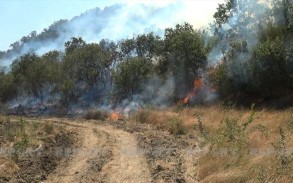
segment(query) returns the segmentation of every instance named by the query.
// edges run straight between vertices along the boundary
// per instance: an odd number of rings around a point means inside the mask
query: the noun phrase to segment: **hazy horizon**
[[[136,1],[134,2],[129,0],[115,1],[117,0],[107,1],[103,0],[99,1],[86,0],[86,1],[79,0],[69,1],[64,0],[58,1],[45,0],[41,1],[27,0],[29,1],[14,0],[8,1],[0,0],[0,21],[4,26],[0,30],[1,39],[0,40],[0,50],[4,51],[10,48],[10,44],[20,40],[23,36],[27,36],[30,32],[35,31],[39,33],[56,21],[63,19],[69,20],[86,12],[87,11],[98,7],[102,10],[106,7],[112,6],[117,4],[121,4],[125,7],[121,13],[125,18],[129,18],[129,16],[134,16],[133,11],[143,17],[143,13],[149,10],[141,9],[143,10],[136,9],[138,4],[142,4],[146,7],[151,10],[155,8],[166,9],[165,15],[170,19],[166,20],[163,16],[161,21],[156,19],[160,19],[160,15],[156,15],[155,19],[149,19],[148,25],[155,27],[165,28],[176,24],[177,23],[187,22],[191,24],[196,28],[207,26],[212,20],[212,16],[216,9],[219,3],[223,3],[223,0],[216,0],[206,1],[202,0],[194,1],[174,1],[170,0],[162,1]],[[119,26],[121,32],[125,31],[129,31],[130,27],[127,28],[125,24]],[[141,26],[135,24],[131,26]],[[115,23],[116,16],[113,21]],[[127,19],[123,21],[127,23]],[[118,18],[123,19],[123,17],[119,17]],[[136,32],[128,33],[133,34]]]

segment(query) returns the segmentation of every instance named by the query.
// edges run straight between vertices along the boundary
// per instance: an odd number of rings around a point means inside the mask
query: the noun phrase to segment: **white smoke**
[[[230,43],[234,41],[245,41],[247,45],[248,51],[254,48],[258,42],[258,33],[260,28],[266,26],[266,21],[267,15],[269,8],[268,4],[265,4],[258,0],[250,0],[248,1],[244,0],[234,1],[234,10],[229,18],[227,23],[222,24],[221,27],[217,30],[221,36],[221,40],[208,55],[208,60],[210,64],[217,64],[222,61],[225,54],[231,47]],[[238,58],[243,61],[248,58],[240,54]]]
[[[116,4],[103,8],[105,9],[96,8],[88,11],[58,26],[53,28],[55,31],[57,28],[58,36],[52,39],[40,40],[32,40],[23,45],[20,51],[11,53],[4,58],[0,58],[0,64],[3,64],[3,60],[5,59],[5,65],[10,65],[13,59],[17,58],[23,54],[28,52],[33,51],[40,55],[52,50],[64,50],[64,43],[72,37],[82,37],[87,42],[98,42],[102,39],[106,39],[116,41],[127,38],[131,38],[136,35],[144,33],[154,32],[159,35],[163,35],[163,30],[168,27],[172,27],[177,24],[185,21],[197,26],[203,26],[203,22],[208,25],[207,21],[212,18],[212,14],[215,10],[217,2],[213,1],[208,2],[202,1],[170,1],[163,3],[138,3]],[[202,16],[197,15],[201,12]],[[40,35],[45,32],[41,32]]]

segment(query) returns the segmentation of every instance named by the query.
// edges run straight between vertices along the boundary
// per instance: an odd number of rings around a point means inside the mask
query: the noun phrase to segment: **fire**
[[[203,86],[203,82],[201,78],[197,79],[195,79],[193,83],[194,87],[193,85],[193,91],[188,94],[188,95],[181,101],[185,104],[189,103],[192,97],[196,96],[198,92]]]
[[[190,103],[189,102],[192,97],[192,93],[190,93],[182,100],[184,104]]]
[[[203,84],[203,83],[202,79],[198,79],[194,80],[194,89],[197,90],[201,88]]]
[[[111,120],[116,121],[120,119],[121,119],[121,115],[117,112],[112,112],[111,114],[111,118],[110,116]]]

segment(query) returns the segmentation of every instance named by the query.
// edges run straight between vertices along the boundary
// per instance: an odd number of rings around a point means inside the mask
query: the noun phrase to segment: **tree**
[[[114,90],[114,94],[117,100],[119,101],[133,95],[137,94],[142,91],[142,87],[148,78],[148,77],[151,73],[152,69],[152,65],[150,62],[138,57],[131,57],[121,62],[113,72],[114,85],[115,89]]]
[[[116,50],[116,46],[112,43],[107,43],[104,39],[98,44],[94,43],[90,44],[86,44],[80,47],[74,48],[74,50],[67,53],[62,64],[62,74],[63,82],[60,86],[65,103],[69,103],[72,99],[76,99],[86,93],[94,89],[96,91],[89,95],[102,96],[110,86],[111,82],[110,68],[114,60],[116,60],[117,55]],[[97,99],[100,97],[96,97]]]
[[[175,96],[178,97],[183,97],[192,87],[193,80],[199,75],[198,70],[206,66],[207,57],[207,53],[201,31],[194,30],[192,26],[187,23],[185,23],[181,25],[177,24],[175,28],[168,28],[165,30],[164,51],[165,62],[170,66],[170,69],[173,74],[175,78],[175,82],[176,86],[175,91],[176,91]]]
[[[46,63],[38,56],[34,53],[28,53],[15,60],[12,65],[11,72],[14,78],[15,85],[16,83],[18,87],[19,94],[31,94],[35,97],[44,97],[40,94],[42,94],[44,86],[48,84],[48,71],[46,65]]]
[[[12,74],[10,73],[5,73],[4,69],[0,68],[0,102],[6,102],[16,96],[16,86],[13,81],[14,79]]]
[[[80,37],[77,38],[73,37],[72,37],[70,41],[65,42],[65,50],[66,54],[70,54],[71,53],[75,50],[83,47],[84,45],[85,47],[86,42]]]
[[[119,42],[119,46],[122,58],[131,57],[138,57],[147,59],[151,59],[158,55],[160,43],[160,37],[155,35],[152,31],[151,33],[138,35],[137,37],[129,39],[126,39]]]
[[[288,84],[288,75],[286,71],[285,47],[283,42],[277,37],[276,39],[269,39],[265,41],[260,43],[255,49],[250,63],[251,70],[253,74],[253,86],[260,94],[264,93],[269,96],[277,95],[281,93]]]
[[[47,52],[48,53],[43,54],[41,58],[45,65],[44,71],[46,72],[46,81],[43,82],[47,82],[47,86],[50,86],[52,90],[52,91],[56,91],[58,86],[62,80],[63,78],[61,77],[62,75],[61,67],[64,56],[64,53],[55,50]]]
[[[279,23],[279,13],[284,15],[284,8],[276,8],[277,5],[283,7],[286,1],[277,1],[273,2],[274,7],[273,10],[278,10],[272,14],[265,14],[263,11],[267,9],[267,5],[251,0],[229,0],[227,5],[222,5],[218,12],[214,15],[216,23],[215,35],[219,36],[220,44],[220,49],[222,52],[222,61],[216,68],[216,79],[220,92],[226,96],[245,94],[252,96],[257,96],[262,99],[265,93],[266,96],[276,96],[282,94],[288,87],[288,75],[286,71],[286,67],[287,63],[290,58],[289,54],[290,50],[290,33],[284,25]],[[263,8],[262,14],[255,10]],[[223,12],[226,16],[221,15]]]
[[[11,69],[11,73],[13,77],[13,81],[17,86],[19,95],[31,95],[36,98],[43,100],[47,94],[57,88],[57,84],[61,79],[61,72],[60,67],[61,53],[57,51],[52,51],[47,53],[40,57],[34,53],[30,53],[26,54],[15,60],[12,64]]]
[[[277,24],[286,28],[292,30],[293,24],[293,4],[292,0],[273,0],[275,1],[270,1],[268,2],[272,3],[272,8],[270,12],[270,14],[273,18],[276,23]]]

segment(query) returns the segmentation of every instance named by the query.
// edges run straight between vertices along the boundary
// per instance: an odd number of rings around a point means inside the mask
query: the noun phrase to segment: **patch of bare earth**
[[[122,130],[115,129],[109,126],[99,125],[95,125],[91,123],[82,123],[66,122],[67,124],[74,125],[81,125],[84,127],[79,129],[79,135],[82,139],[80,147],[72,151],[72,155],[57,168],[55,172],[50,175],[46,182],[118,182],[142,182],[140,183],[151,182],[151,178],[145,158],[138,148],[135,136]]]
[[[111,122],[112,125],[133,134],[137,137],[138,143],[139,148],[141,149],[147,160],[148,166],[150,170],[152,181],[150,182],[159,183],[166,182],[164,183],[175,182],[181,183],[184,182],[197,182],[196,171],[196,167],[197,165],[193,162],[196,162],[199,155],[198,151],[197,143],[198,139],[192,134],[188,135],[176,136],[172,135],[167,131],[159,129],[153,125],[142,124],[133,122],[121,122]]]
[[[25,120],[21,121],[17,118],[13,117],[8,120],[8,118],[4,120],[2,119],[0,124],[3,136],[0,137],[2,143],[0,143],[1,147],[0,160],[0,182],[33,182],[40,182],[46,179],[49,174],[53,172],[63,158],[63,157],[55,153],[59,147],[68,148],[73,146],[75,141],[76,133],[75,131],[70,131],[57,127],[51,128],[51,126],[47,126],[42,123]],[[23,147],[23,151],[19,151],[19,147]],[[27,142],[23,140],[27,138]]]

